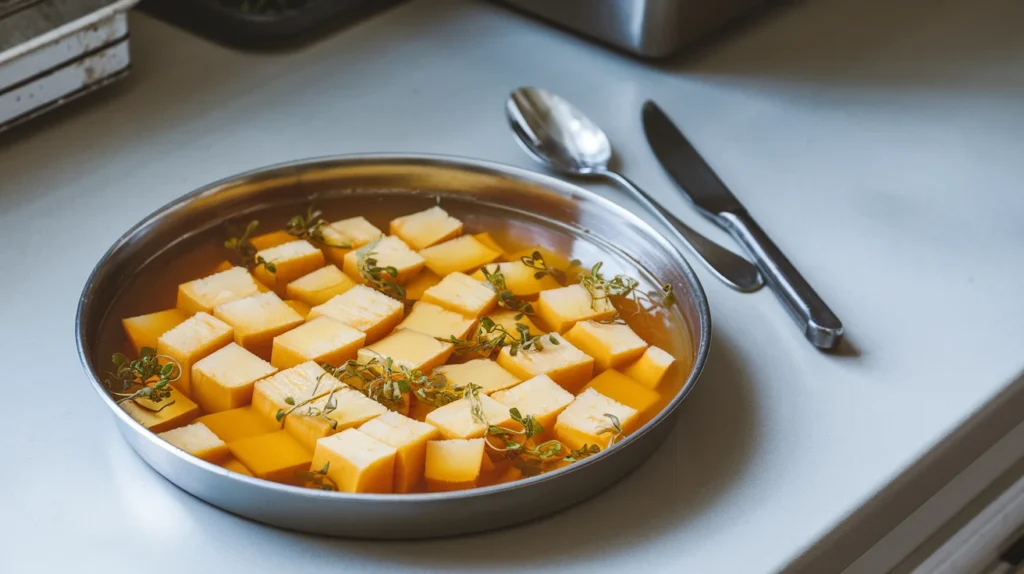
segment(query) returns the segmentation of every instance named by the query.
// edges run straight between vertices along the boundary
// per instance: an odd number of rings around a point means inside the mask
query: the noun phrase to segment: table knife
[[[642,107],[642,120],[648,142],[662,166],[702,213],[727,231],[748,250],[768,284],[804,332],[805,337],[815,346],[824,349],[834,348],[840,342],[843,332],[842,323],[708,165],[693,146],[654,102],[648,100]]]

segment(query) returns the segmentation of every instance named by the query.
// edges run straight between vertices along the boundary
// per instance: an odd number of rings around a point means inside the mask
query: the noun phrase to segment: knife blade
[[[648,101],[642,106],[642,121],[649,144],[664,169],[683,191],[703,213],[726,230],[747,249],[770,287],[813,345],[827,350],[838,346],[843,334],[842,323],[764,231],[668,117],[654,102]]]

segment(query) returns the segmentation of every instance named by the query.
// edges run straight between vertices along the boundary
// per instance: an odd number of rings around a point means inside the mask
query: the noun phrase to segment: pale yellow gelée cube
[[[303,317],[285,303],[274,292],[267,292],[234,301],[218,306],[214,311],[215,316],[233,327],[235,342],[261,358],[269,359],[272,351],[273,338],[303,323]]]
[[[451,355],[453,348],[452,344],[439,341],[432,336],[409,329],[401,329],[382,339],[358,351],[358,362],[365,364],[374,359],[381,361],[388,357],[392,358],[396,365],[405,367],[423,372],[428,372],[432,369],[445,363]]]
[[[624,405],[605,396],[593,389],[588,389],[579,394],[575,400],[558,415],[555,426],[555,432],[559,440],[571,449],[578,449],[586,445],[598,445],[603,449],[607,447],[611,438],[615,435],[614,424],[610,415],[616,417],[624,433],[631,432],[638,417],[637,411],[631,407]]]
[[[303,401],[322,397],[336,388],[343,386],[341,382],[329,374],[317,363],[310,361],[279,372],[272,376],[256,382],[253,391],[252,408],[270,421],[279,422],[278,413],[282,411],[286,412]]]
[[[423,269],[405,284],[405,299],[412,301],[417,301],[421,300],[425,291],[442,281],[442,277],[433,272],[428,269]]]
[[[344,266],[344,256],[353,249],[363,246],[383,236],[383,232],[363,217],[359,216],[338,221],[322,227],[321,231],[325,241],[331,245],[349,245],[349,248],[324,246],[324,251],[327,257],[338,266]]]
[[[253,295],[261,292],[257,282],[244,267],[233,267],[227,270],[215,273],[209,276],[179,285],[177,295],[177,308],[187,315],[192,315],[199,312],[210,313],[218,305]]]
[[[186,395],[191,395],[191,387],[190,383],[192,366],[201,359],[230,343],[234,332],[230,325],[204,312],[199,312],[163,334],[158,340],[157,349],[159,354],[169,357],[178,363],[180,370],[180,377],[172,384]]]
[[[350,387],[340,386],[326,395],[307,404],[301,405],[285,418],[285,427],[303,446],[312,450],[319,439],[350,428],[356,427],[376,417],[388,412],[387,408]]]
[[[364,344],[366,337],[364,333],[340,322],[325,316],[321,316],[273,338],[271,364],[280,369],[289,368],[307,361],[313,361],[339,366],[356,357],[357,350]]]
[[[289,299],[284,301],[285,303],[295,311],[305,320],[310,312],[311,306],[301,301]]]
[[[412,309],[402,322],[396,327],[400,329],[407,328],[432,336],[446,338],[453,336],[460,339],[465,339],[474,328],[476,321],[463,315],[425,301],[419,301],[413,305]]]
[[[233,409],[251,404],[253,386],[256,381],[277,372],[277,368],[233,342],[198,361],[193,367],[191,385],[193,399],[206,412],[211,413]]]
[[[671,354],[657,346],[649,346],[641,357],[623,369],[623,373],[639,383],[651,389],[657,390],[666,378],[670,375],[676,360]]]
[[[501,253],[490,248],[472,236],[463,236],[420,250],[419,253],[425,261],[426,267],[438,275],[445,276],[455,272],[470,272],[501,257]]]
[[[569,392],[576,392],[593,377],[594,359],[578,349],[559,335],[552,333],[541,337],[542,350],[521,350],[513,357],[509,347],[503,347],[497,357],[498,364],[519,378],[525,380],[544,373]],[[553,337],[558,343],[551,342]]]
[[[188,453],[209,462],[216,462],[228,458],[230,454],[227,444],[202,423],[194,423],[189,425],[163,432],[158,435],[167,442]]]
[[[480,478],[482,466],[485,456],[485,440],[481,438],[471,439],[432,440],[427,443],[425,458],[425,476],[429,491],[446,491],[467,489],[477,487]]]
[[[275,291],[279,296],[286,297],[287,285],[291,282],[308,274],[322,267],[325,262],[323,252],[307,241],[299,239],[257,252],[257,258],[261,257],[275,267],[274,272],[270,272],[265,265],[259,265],[253,271],[258,280]]]
[[[141,348],[146,347],[156,349],[158,340],[164,333],[185,321],[188,316],[179,309],[175,308],[154,313],[123,319],[122,324],[128,338],[137,354],[141,354]]]
[[[424,293],[421,300],[443,307],[468,317],[476,318],[486,314],[495,307],[497,301],[496,294],[488,285],[462,273],[455,272],[446,276],[436,285],[427,289]]]
[[[500,272],[504,279],[505,287],[517,297],[528,300],[535,299],[540,292],[547,290],[560,288],[559,283],[549,275],[545,275],[539,279],[535,277],[536,270],[518,261],[496,263],[485,265],[471,276],[476,279],[486,281],[484,270],[490,273]]]
[[[444,375],[450,385],[464,387],[471,383],[475,384],[481,387],[480,393],[488,394],[515,386],[522,380],[505,369],[490,359],[474,359],[464,363],[447,365],[439,367],[435,370]]]
[[[395,448],[397,452],[394,479],[394,492],[399,493],[408,493],[420,490],[424,480],[426,446],[428,441],[440,438],[440,432],[432,425],[412,419],[395,412],[388,412],[365,423],[358,428],[361,432]]]
[[[441,208],[436,206],[423,211],[393,219],[390,223],[390,233],[399,237],[412,248],[418,250],[446,241],[460,235],[463,227],[462,222],[451,216]]]
[[[617,369],[640,358],[649,345],[633,331],[627,324],[609,324],[601,323],[591,320],[579,321],[565,334],[565,338],[578,348],[595,359],[597,370],[602,371],[610,368]]]
[[[468,398],[463,398],[435,409],[426,415],[425,422],[437,427],[445,438],[459,438],[463,439],[484,437],[489,425],[508,427],[513,423],[508,407],[483,394],[478,394],[484,422],[477,420],[472,414],[472,401]]]
[[[326,316],[365,333],[367,343],[373,343],[393,330],[402,320],[405,306],[400,302],[371,288],[361,285],[357,285],[345,293],[334,297],[325,303],[312,308],[306,318],[310,321],[321,316]]]
[[[494,400],[510,408],[517,408],[523,416],[532,416],[548,431],[552,431],[557,416],[574,400],[574,396],[556,383],[546,375],[538,375],[521,383],[509,389],[496,392],[491,395]]]
[[[360,262],[371,258],[376,261],[375,266],[382,268],[393,267],[397,274],[393,277],[390,273],[382,272],[381,276],[382,280],[400,284],[406,283],[424,267],[424,259],[399,238],[395,236],[385,236],[376,241],[349,252],[344,256],[343,271],[358,282],[367,283],[366,278],[360,273]]]
[[[241,407],[239,408],[208,414],[200,417],[195,420],[204,424],[220,438],[229,443],[241,439],[266,434],[280,430],[280,424],[275,421],[269,420],[264,416],[250,407]]]
[[[227,459],[221,462],[219,466],[236,473],[251,477],[255,475],[236,458],[232,454]]]
[[[598,375],[586,385],[583,389],[593,389],[609,398],[632,408],[638,412],[640,418],[645,420],[654,416],[661,397],[659,393],[635,381],[629,377],[614,369],[609,369]]]
[[[297,240],[296,237],[284,230],[279,230],[259,235],[251,238],[250,244],[258,251],[267,249]]]
[[[355,493],[393,493],[394,472],[397,449],[365,434],[353,428],[341,432],[317,441],[311,468],[319,469],[329,464],[327,475],[339,491]]]
[[[505,254],[505,250],[493,237],[489,232],[481,232],[473,235],[476,239],[489,248],[502,254]]]
[[[530,337],[543,334],[545,333],[533,323],[529,316],[516,311],[508,310],[494,310],[486,315],[492,322],[503,327],[505,331],[515,334],[519,331],[517,325],[521,324],[527,326]],[[479,335],[482,340],[490,340],[501,335],[500,330],[496,330],[490,333],[485,333],[481,332]]]
[[[127,414],[144,427],[156,433],[162,432],[185,425],[193,421],[201,413],[198,405],[172,386],[170,397],[156,403],[148,399],[137,399],[123,402],[119,405]]]
[[[588,291],[578,284],[565,287],[544,291],[540,293],[534,307],[536,314],[553,332],[564,333],[574,326],[578,321],[590,319],[602,320],[611,319],[616,313],[614,306],[606,299],[593,299]]]
[[[303,302],[312,307],[325,303],[336,295],[342,294],[355,286],[355,282],[334,265],[327,265],[289,283],[286,288],[287,297]]]
[[[313,453],[300,445],[285,429],[275,432],[241,439],[227,443],[228,447],[235,458],[258,478],[297,485],[303,482],[298,474],[309,471]]]

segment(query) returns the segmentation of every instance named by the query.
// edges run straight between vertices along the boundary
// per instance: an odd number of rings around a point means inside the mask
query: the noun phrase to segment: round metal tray
[[[80,357],[93,387],[115,417],[125,440],[158,473],[189,493],[230,512],[271,525],[318,534],[377,539],[407,539],[453,535],[500,528],[551,514],[595,495],[628,474],[654,452],[670,431],[679,405],[700,375],[708,353],[711,331],[708,304],[697,277],[676,248],[634,214],[589,191],[545,175],[485,161],[430,155],[355,155],[311,159],[252,171],[201,188],[154,212],[122,236],[101,259],[84,287],[76,322],[76,336]],[[511,217],[539,220],[614,252],[676,289],[676,306],[693,344],[693,368],[681,390],[661,413],[614,448],[553,472],[511,483],[457,492],[391,495],[357,494],[319,491],[273,483],[237,474],[184,453],[135,422],[112,401],[100,381],[106,365],[95,365],[96,346],[102,324],[114,301],[136,272],[163,251],[230,218],[277,205],[307,203],[313,198],[326,203],[342,198],[409,204],[429,199],[468,209],[497,210]]]

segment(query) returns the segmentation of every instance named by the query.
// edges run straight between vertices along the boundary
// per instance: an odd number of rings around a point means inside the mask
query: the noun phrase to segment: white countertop
[[[652,68],[484,2],[417,0],[298,52],[276,55],[243,54],[212,45],[139,15],[132,18],[135,70],[127,81],[0,138],[1,355],[6,412],[0,419],[0,572],[86,571],[208,572],[356,571],[395,568],[441,571],[614,571],[759,572],[783,568],[1016,378],[1024,366],[1024,259],[1024,161],[1020,23],[1024,7],[1013,0],[879,2],[873,10],[854,0],[821,0],[792,7],[689,61]],[[167,201],[212,180],[257,166],[308,156],[367,151],[407,151],[458,154],[532,167],[506,128],[501,106],[510,90],[523,84],[542,85],[575,101],[611,134],[627,174],[662,199],[676,193],[644,142],[638,108],[649,97],[666,109],[845,323],[853,351],[845,356],[822,355],[807,344],[769,291],[737,295],[695,265],[709,295],[715,328],[711,358],[672,435],[652,460],[610,491],[570,511],[518,529],[464,539],[388,544],[325,539],[285,532],[238,519],[188,496],[151,471],[121,440],[110,417],[81,374],[71,329],[80,290],[95,261],[126,228]],[[724,237],[678,199],[668,200],[682,219],[724,241]],[[558,554],[539,551],[557,540]]]

